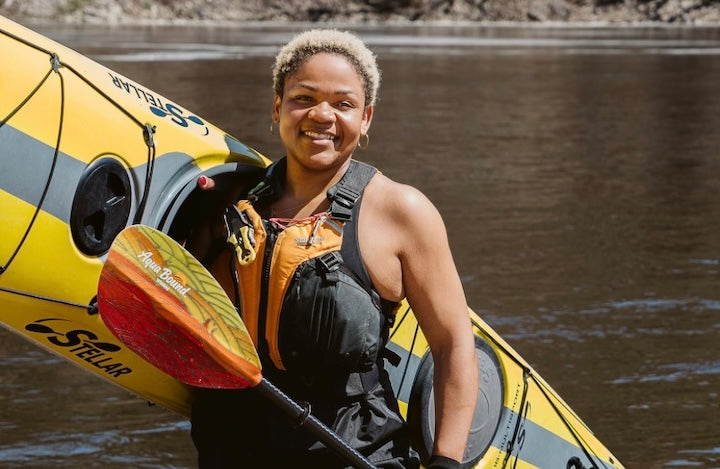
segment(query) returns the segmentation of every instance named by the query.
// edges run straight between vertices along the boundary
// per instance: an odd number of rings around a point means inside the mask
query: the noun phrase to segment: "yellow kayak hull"
[[[488,468],[561,468],[578,469],[595,467],[602,468],[620,468],[624,467],[548,384],[495,331],[473,312],[468,311],[476,338],[476,348],[480,378],[479,394],[469,440],[464,459],[465,467]],[[400,406],[408,419],[415,448],[425,457],[431,451],[434,416],[431,388],[432,382],[432,362],[427,343],[407,303],[403,302],[399,309],[389,348],[402,357],[401,363],[394,365],[388,363],[392,383],[398,394]]]
[[[265,167],[268,160],[180,106],[72,50],[0,16],[0,46],[4,59],[0,64],[0,266],[0,323],[40,346],[132,392],[182,414],[189,415],[192,391],[138,358],[114,339],[93,308],[104,253],[118,231],[135,221],[168,229],[179,207],[178,198],[192,190],[198,175],[234,171],[239,166]],[[149,186],[146,177],[151,163],[153,167]],[[152,129],[152,145],[148,145],[148,127]],[[98,198],[104,199],[99,206],[92,204]],[[143,195],[147,201],[141,211]]]
[[[270,161],[183,107],[80,54],[0,16],[0,47],[6,60],[0,61],[0,301],[0,323],[41,347],[141,397],[186,416],[191,412],[192,390],[139,358],[115,339],[98,316],[95,304],[98,279],[109,244],[123,228],[137,222],[152,226],[181,239],[189,233],[182,213],[194,193],[198,175],[239,177],[263,169]],[[475,331],[481,379],[480,396],[465,459],[466,467],[491,468],[544,468],[623,467],[541,377],[481,319],[470,310],[469,315]],[[386,363],[419,453],[426,455],[433,436],[432,363],[426,342],[407,304],[401,305],[389,348],[399,358]]]

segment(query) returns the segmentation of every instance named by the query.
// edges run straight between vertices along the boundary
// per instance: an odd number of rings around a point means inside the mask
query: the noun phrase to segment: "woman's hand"
[[[197,184],[200,189],[205,190],[213,190],[215,186],[215,183],[213,179],[209,177],[202,175],[198,177]]]

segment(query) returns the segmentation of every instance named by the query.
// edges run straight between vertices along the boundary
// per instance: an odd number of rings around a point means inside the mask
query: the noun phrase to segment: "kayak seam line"
[[[3,287],[0,287],[0,292],[4,292],[30,298],[41,300],[54,303],[62,304],[66,305],[80,308],[87,309],[88,305],[76,303],[64,300],[44,296],[7,288]]]

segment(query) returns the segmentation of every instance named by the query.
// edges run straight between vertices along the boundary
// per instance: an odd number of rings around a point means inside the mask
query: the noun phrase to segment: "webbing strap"
[[[339,182],[328,190],[326,196],[332,202],[329,212],[333,219],[344,222],[351,221],[353,208],[362,195],[366,186],[377,171],[373,166],[355,160],[351,160],[349,167]],[[248,193],[248,198],[251,202],[268,203],[277,198],[282,190],[286,168],[286,158],[282,158],[274,163],[269,167],[263,180]]]
[[[351,220],[353,208],[362,195],[366,186],[377,171],[375,168],[367,164],[355,160],[351,160],[349,168],[338,183],[327,191],[327,198],[331,201],[330,214],[333,218],[340,221],[347,222]]]
[[[275,199],[279,196],[284,185],[284,179],[286,171],[286,157],[272,163],[267,169],[264,178],[254,187],[249,191],[247,197],[251,202],[268,203]]]

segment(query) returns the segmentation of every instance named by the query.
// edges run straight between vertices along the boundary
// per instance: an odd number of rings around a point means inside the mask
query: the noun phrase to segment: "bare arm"
[[[433,453],[461,461],[470,427],[477,397],[478,382],[475,347],[463,289],[451,254],[444,224],[437,210],[427,198],[412,188],[403,185],[398,201],[402,209],[400,218],[401,234],[405,240],[399,253],[402,270],[403,286],[408,300],[429,343],[434,361],[434,387],[436,418],[435,439]]]

